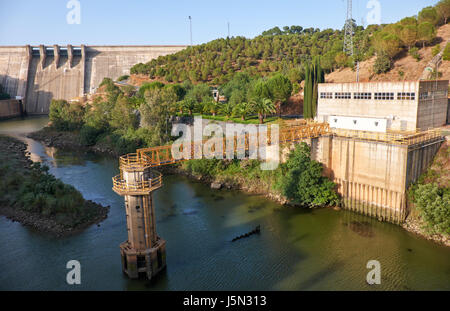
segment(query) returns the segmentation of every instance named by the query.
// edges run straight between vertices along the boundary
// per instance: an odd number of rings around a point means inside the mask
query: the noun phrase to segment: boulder
[[[222,188],[222,184],[217,182],[213,182],[212,184],[211,182],[211,189],[213,189],[218,190]]]

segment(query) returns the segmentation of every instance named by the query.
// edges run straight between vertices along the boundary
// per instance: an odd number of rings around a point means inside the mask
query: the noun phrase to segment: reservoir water
[[[108,218],[98,226],[94,225],[72,237],[56,238],[32,230],[0,216],[0,290],[450,290],[450,249],[428,241],[404,230],[400,227],[346,211],[335,211],[331,209],[308,210],[284,207],[259,196],[253,196],[235,191],[213,191],[206,185],[178,176],[165,176],[163,187],[154,194],[158,234],[167,241],[167,269],[154,281],[130,280],[121,272],[119,244],[127,239],[126,224],[123,198],[113,193],[111,177],[118,173],[118,160],[109,157],[71,152],[50,148],[25,137],[26,133],[42,128],[48,122],[47,117],[0,121],[0,134],[13,135],[27,142],[33,160],[47,164],[52,174],[77,188],[86,198],[111,207]],[[74,259],[81,263],[81,285],[67,285],[66,280],[66,262]],[[369,286],[366,282],[368,260],[378,260],[381,265],[381,284]],[[234,237],[253,230],[257,225],[261,225],[261,234],[231,242]]]

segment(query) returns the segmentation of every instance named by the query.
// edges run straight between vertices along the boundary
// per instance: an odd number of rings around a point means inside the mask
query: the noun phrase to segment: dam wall
[[[0,83],[3,87],[5,92],[14,97],[19,96],[23,97],[24,109],[28,114],[48,114],[51,99],[61,99],[70,100],[94,92],[105,77],[116,79],[120,76],[129,74],[132,66],[140,62],[145,63],[157,57],[178,52],[187,46],[74,46],[70,45],[64,46],[55,45],[51,46],[27,46],[6,46],[0,47]]]

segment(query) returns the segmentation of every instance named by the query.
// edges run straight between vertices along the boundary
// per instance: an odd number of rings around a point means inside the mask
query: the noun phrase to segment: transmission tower
[[[344,29],[344,43],[343,52],[352,57],[354,53],[353,48],[353,35],[354,31],[353,27],[352,8],[352,0],[347,0],[347,14]]]

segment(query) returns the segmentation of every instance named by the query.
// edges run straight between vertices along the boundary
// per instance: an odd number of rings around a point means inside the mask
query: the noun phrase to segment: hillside
[[[406,53],[403,53],[396,58],[394,62],[393,67],[389,72],[377,75],[373,73],[373,67],[376,57],[372,57],[368,60],[360,63],[360,81],[364,82],[371,81],[391,81],[414,80],[418,80],[421,76],[424,70],[432,59],[432,50],[433,46],[428,46],[418,51],[421,57],[419,62],[414,58]],[[343,68],[326,75],[326,82],[354,82],[356,78],[356,72],[350,68]],[[444,48],[446,42],[450,40],[450,24],[440,26],[437,31],[437,37],[436,41],[440,43],[441,47]],[[442,73],[441,79],[450,79],[450,61],[443,61],[438,70]],[[403,77],[400,73],[403,72]]]

